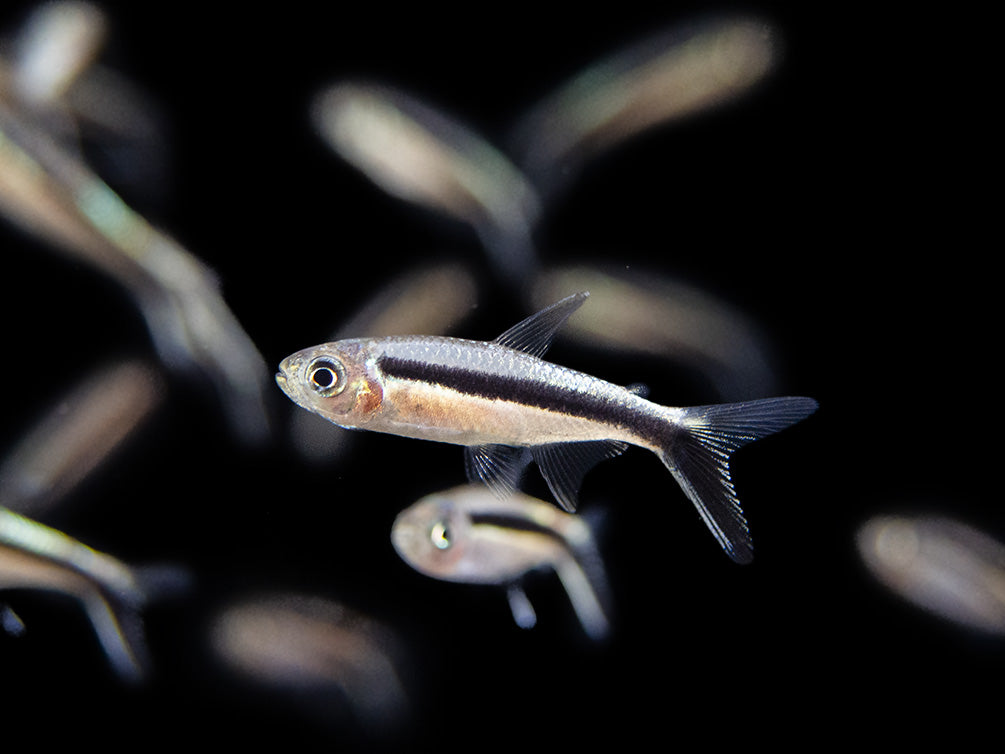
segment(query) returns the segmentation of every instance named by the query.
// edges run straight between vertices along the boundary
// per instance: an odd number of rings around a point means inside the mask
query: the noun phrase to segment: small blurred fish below
[[[581,517],[562,512],[550,504],[519,493],[502,499],[481,484],[460,487],[426,496],[399,514],[393,524],[391,538],[393,546],[403,560],[420,573],[445,581],[505,585],[515,621],[526,629],[536,624],[536,616],[519,583],[524,574],[536,569],[551,568],[557,573],[587,634],[596,641],[607,637],[610,625],[604,604],[607,600],[606,576],[589,527]]]

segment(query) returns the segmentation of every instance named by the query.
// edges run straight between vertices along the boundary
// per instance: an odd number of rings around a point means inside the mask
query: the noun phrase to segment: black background
[[[286,354],[321,340],[385,278],[429,258],[467,260],[481,277],[483,300],[461,336],[488,340],[527,314],[493,283],[474,236],[386,195],[336,157],[311,129],[307,105],[320,86],[360,76],[405,88],[499,143],[517,114],[588,63],[651,31],[712,11],[758,13],[778,26],[786,45],[781,67],[755,94],[706,116],[648,133],[595,162],[550,210],[538,238],[542,259],[633,263],[703,286],[755,316],[777,348],[783,393],[815,396],[822,408],[804,424],[741,451],[732,468],[755,540],[755,563],[740,568],[723,555],[658,460],[639,450],[597,468],[587,481],[583,505],[607,512],[600,540],[617,603],[615,638],[605,647],[588,644],[557,581],[544,575],[527,583],[540,623],[527,633],[514,626],[502,591],[435,582],[410,571],[390,547],[389,529],[396,512],[427,492],[464,481],[459,448],[380,435],[359,436],[346,463],[320,468],[302,462],[281,436],[293,404],[273,390],[277,437],[264,449],[235,444],[210,391],[173,377],[167,404],[136,441],[80,489],[53,524],[129,562],[181,562],[197,575],[194,593],[146,612],[156,674],[143,689],[124,688],[107,667],[82,611],[23,592],[8,599],[29,626],[23,638],[0,636],[4,718],[45,734],[139,746],[145,741],[243,743],[272,739],[298,747],[388,743],[336,713],[328,724],[284,696],[256,690],[217,664],[205,640],[210,617],[230,598],[269,587],[328,596],[388,623],[406,646],[405,676],[416,714],[403,739],[430,747],[477,747],[485,742],[571,746],[613,734],[625,746],[701,739],[727,744],[911,736],[939,725],[967,730],[984,720],[987,683],[1002,677],[1002,644],[947,625],[887,595],[867,576],[853,549],[854,530],[873,513],[936,510],[1005,535],[996,470],[998,279],[989,270],[996,246],[981,185],[990,162],[990,43],[978,17],[879,14],[868,5],[670,4],[658,11],[622,4],[595,12],[507,6],[466,10],[279,4],[221,6],[152,2],[110,7],[111,38],[103,60],[129,75],[162,110],[167,135],[156,189],[119,187],[124,197],[218,272],[226,299],[272,367]],[[0,302],[4,338],[2,447],[8,447],[75,380],[115,356],[153,353],[128,296],[86,265],[65,259],[4,223]],[[548,358],[617,382],[644,381],[661,404],[704,403],[713,397],[671,363],[604,358],[559,342]],[[14,30],[30,4],[5,4],[0,23]]]

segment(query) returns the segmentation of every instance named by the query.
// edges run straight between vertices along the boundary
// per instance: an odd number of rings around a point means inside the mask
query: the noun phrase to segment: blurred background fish
[[[110,664],[123,681],[134,683],[143,680],[150,673],[151,662],[144,635],[140,611],[152,596],[165,595],[183,590],[189,577],[180,569],[165,566],[139,570],[131,568],[111,556],[93,549],[57,530],[0,507],[0,589],[34,589],[58,592],[79,600],[85,609]]]
[[[319,93],[313,107],[314,124],[320,134],[338,154],[390,194],[430,208],[473,227],[498,274],[509,282],[522,281],[532,274],[537,264],[532,234],[541,207],[535,190],[506,156],[473,130],[412,96],[385,86],[369,83],[340,82]]]
[[[166,385],[155,368],[139,360],[125,360],[101,368],[61,397],[0,462],[0,501],[10,509],[35,518],[44,517],[101,465],[109,462],[118,447],[139,429],[164,400]]]
[[[976,528],[950,518],[932,515],[899,516],[882,515],[868,519],[857,532],[856,543],[862,560],[877,581],[902,598],[927,611],[962,626],[997,635],[1005,635],[1005,544]]]
[[[18,94],[26,86],[33,95],[51,94],[60,86],[50,81],[13,87],[4,61],[0,59],[0,210],[10,222],[74,259],[86,260],[125,288],[143,316],[160,357],[170,369],[200,373],[214,388],[238,436],[251,444],[263,442],[269,431],[265,391],[270,379],[263,358],[222,298],[216,277],[206,265],[136,212],[84,162],[80,153],[48,128],[30,101],[25,107]],[[86,15],[64,19],[69,26],[91,23]],[[91,45],[84,45],[81,64],[86,64]],[[46,59],[45,63],[58,68],[66,62]],[[42,35],[37,45],[45,46],[51,35]],[[57,23],[58,33],[73,36]]]
[[[769,22],[731,15],[668,28],[588,67],[519,118],[511,136],[512,150],[519,164],[545,196],[551,196],[581,170],[584,164],[620,143],[648,129],[703,112],[741,95],[771,71],[778,57],[779,35]]]
[[[441,445],[359,435],[349,464],[310,467],[292,448],[237,443],[216,405],[168,369],[169,391],[155,419],[89,483],[67,494],[57,528],[130,564],[163,558],[192,568],[198,588],[179,601],[142,610],[157,677],[140,690],[122,683],[106,664],[75,601],[41,590],[4,590],[0,622],[21,637],[0,634],[4,719],[11,742],[42,735],[50,746],[192,747],[192,730],[209,747],[381,749],[372,732],[347,743],[354,725],[318,724],[308,693],[273,692],[222,665],[208,646],[205,619],[249,587],[283,585],[303,594],[330,594],[382,620],[416,650],[407,682],[414,726],[391,750],[490,744],[504,751],[542,742],[585,750],[606,739],[643,749],[668,731],[737,730],[751,747],[779,743],[778,710],[841,747],[884,738],[906,748],[948,730],[959,747],[995,740],[1001,638],[931,618],[872,582],[855,548],[854,534],[891,496],[953,500],[943,512],[995,534],[1003,529],[986,473],[977,472],[1002,423],[994,339],[1000,286],[985,253],[996,215],[970,172],[994,161],[997,28],[961,11],[774,3],[717,9],[765,19],[785,52],[745,95],[575,154],[566,173],[545,175],[533,237],[542,266],[627,268],[692,286],[744,315],[764,335],[778,392],[814,395],[823,409],[798,435],[754,443],[734,456],[737,490],[757,527],[759,557],[749,568],[735,569],[693,526],[691,507],[666,505],[667,480],[653,456],[634,452],[590,472],[586,510],[605,500],[604,563],[617,609],[608,641],[591,642],[576,624],[560,581],[549,573],[526,588],[538,617],[534,631],[516,630],[500,590],[426,579],[401,562],[387,536],[401,503],[462,483],[464,470]],[[315,97],[333,82],[381,81],[460,118],[497,146],[522,115],[593,63],[715,7],[622,5],[571,14],[508,6],[486,24],[451,7],[350,5],[232,7],[221,14],[184,0],[127,3],[107,1],[105,44],[54,103],[15,105],[140,214],[204,257],[221,280],[227,301],[272,367],[298,343],[319,342],[387,280],[423,264],[461,261],[479,283],[469,333],[498,333],[532,309],[499,279],[467,220],[387,195],[319,139],[309,113]],[[80,257],[34,253],[42,244],[1,221],[0,320],[5,323],[0,448],[10,450],[59,395],[110,354],[149,355],[150,337],[127,289]],[[717,390],[691,356],[655,356],[558,338],[553,359],[622,384],[645,382],[658,403]],[[120,162],[104,160],[120,107],[158,125],[165,141]],[[152,156],[171,167],[157,197],[139,191],[149,177],[125,184]],[[0,25],[15,34],[38,2],[3,2]],[[81,107],[101,81],[116,95]],[[282,420],[298,410],[270,388]],[[4,62],[16,65],[15,45],[0,48]],[[67,602],[63,619],[48,619],[58,602]],[[505,153],[530,182],[516,150]]]
[[[409,698],[396,666],[403,647],[393,632],[376,620],[342,604],[322,597],[290,593],[268,593],[236,600],[218,612],[212,620],[211,643],[216,654],[230,670],[275,690],[314,697],[309,705],[320,717],[339,720],[341,708],[348,708],[359,726],[379,739],[406,726],[410,712]]]
[[[97,5],[85,2],[62,1],[43,3],[34,8],[18,31],[15,53],[11,66],[12,83],[19,96],[31,105],[51,106],[60,101],[71,87],[95,62],[105,44],[108,31],[108,18]]]
[[[531,307],[536,310],[551,302],[580,290],[590,290],[590,303],[559,332],[560,337],[574,339],[582,344],[627,355],[638,353],[659,356],[699,375],[710,384],[719,399],[729,401],[768,396],[780,390],[770,343],[758,325],[737,307],[717,297],[707,289],[685,283],[654,271],[617,269],[613,266],[568,265],[545,268],[535,280],[531,292]]]
[[[397,515],[392,528],[391,540],[399,556],[414,569],[428,576],[442,580],[478,584],[493,584],[505,587],[516,624],[527,629],[536,624],[536,615],[520,584],[529,571],[552,568],[559,577],[585,632],[594,640],[605,639],[610,631],[608,586],[601,559],[588,524],[581,518],[560,511],[553,505],[520,493],[502,498],[482,485],[470,485],[428,495]]]

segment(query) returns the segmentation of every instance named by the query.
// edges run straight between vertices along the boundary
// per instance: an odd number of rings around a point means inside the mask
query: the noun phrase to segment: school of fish
[[[749,443],[794,426],[819,409],[813,397],[781,395],[770,333],[734,303],[658,271],[628,276],[624,265],[550,264],[535,233],[589,162],[640,133],[740,98],[777,66],[778,30],[762,19],[721,17],[649,38],[588,69],[516,119],[505,147],[496,147],[459,119],[399,88],[361,80],[338,80],[317,93],[309,110],[316,137],[384,192],[473,231],[483,258],[468,264],[430,260],[380,278],[383,285],[356,314],[326,324],[331,341],[317,344],[314,330],[289,329],[274,383],[289,400],[274,408],[266,359],[222,297],[220,281],[205,263],[134,209],[102,178],[72,136],[102,105],[79,94],[111,87],[126,131],[153,132],[126,85],[93,73],[109,30],[105,14],[87,2],[41,4],[22,29],[18,54],[0,58],[0,215],[18,232],[107,278],[131,301],[150,341],[150,358],[119,360],[59,394],[0,462],[0,641],[15,642],[32,628],[8,593],[34,589],[68,597],[81,604],[113,673],[130,686],[156,678],[157,656],[148,645],[143,612],[160,601],[186,600],[199,590],[199,571],[184,562],[128,564],[57,527],[61,505],[86,509],[88,480],[119,461],[119,452],[171,401],[170,378],[215,396],[202,408],[222,412],[236,445],[268,453],[277,444],[332,478],[359,480],[374,472],[394,476],[393,460],[346,462],[357,430],[461,446],[467,484],[440,489],[438,473],[410,480],[423,492],[404,496],[392,486],[371,501],[396,513],[389,535],[396,565],[431,579],[503,590],[515,625],[528,630],[541,622],[527,590],[535,574],[557,578],[585,637],[599,646],[618,639],[617,593],[609,581],[595,507],[620,500],[597,501],[586,475],[598,464],[636,447],[653,452],[674,478],[644,480],[669,506],[682,492],[726,555],[739,564],[753,561],[753,538],[731,473],[732,454]],[[285,592],[262,586],[217,610],[206,642],[221,667],[266,688],[323,699],[322,719],[341,703],[351,723],[377,735],[407,724],[412,705],[399,632],[360,610],[292,586]],[[1002,547],[968,529],[939,522],[889,518],[870,522],[858,535],[859,553],[880,581],[934,613],[993,634],[1005,633]],[[652,356],[700,379],[718,403],[674,407],[649,400],[646,386],[618,384],[544,359],[556,339],[567,339],[599,353]],[[492,340],[467,339],[469,319],[488,289],[524,318]],[[529,495],[526,471],[536,465],[552,499]],[[459,587],[431,584],[444,599],[467,604]],[[445,476],[462,466],[444,454]],[[672,531],[667,546],[693,532]]]

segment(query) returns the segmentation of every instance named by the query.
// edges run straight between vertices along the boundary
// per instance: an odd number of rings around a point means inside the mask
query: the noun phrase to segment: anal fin
[[[585,474],[600,461],[618,456],[628,447],[628,443],[612,440],[546,444],[531,448],[531,453],[551,491],[563,509],[570,512],[575,511],[578,501],[578,494]]]

